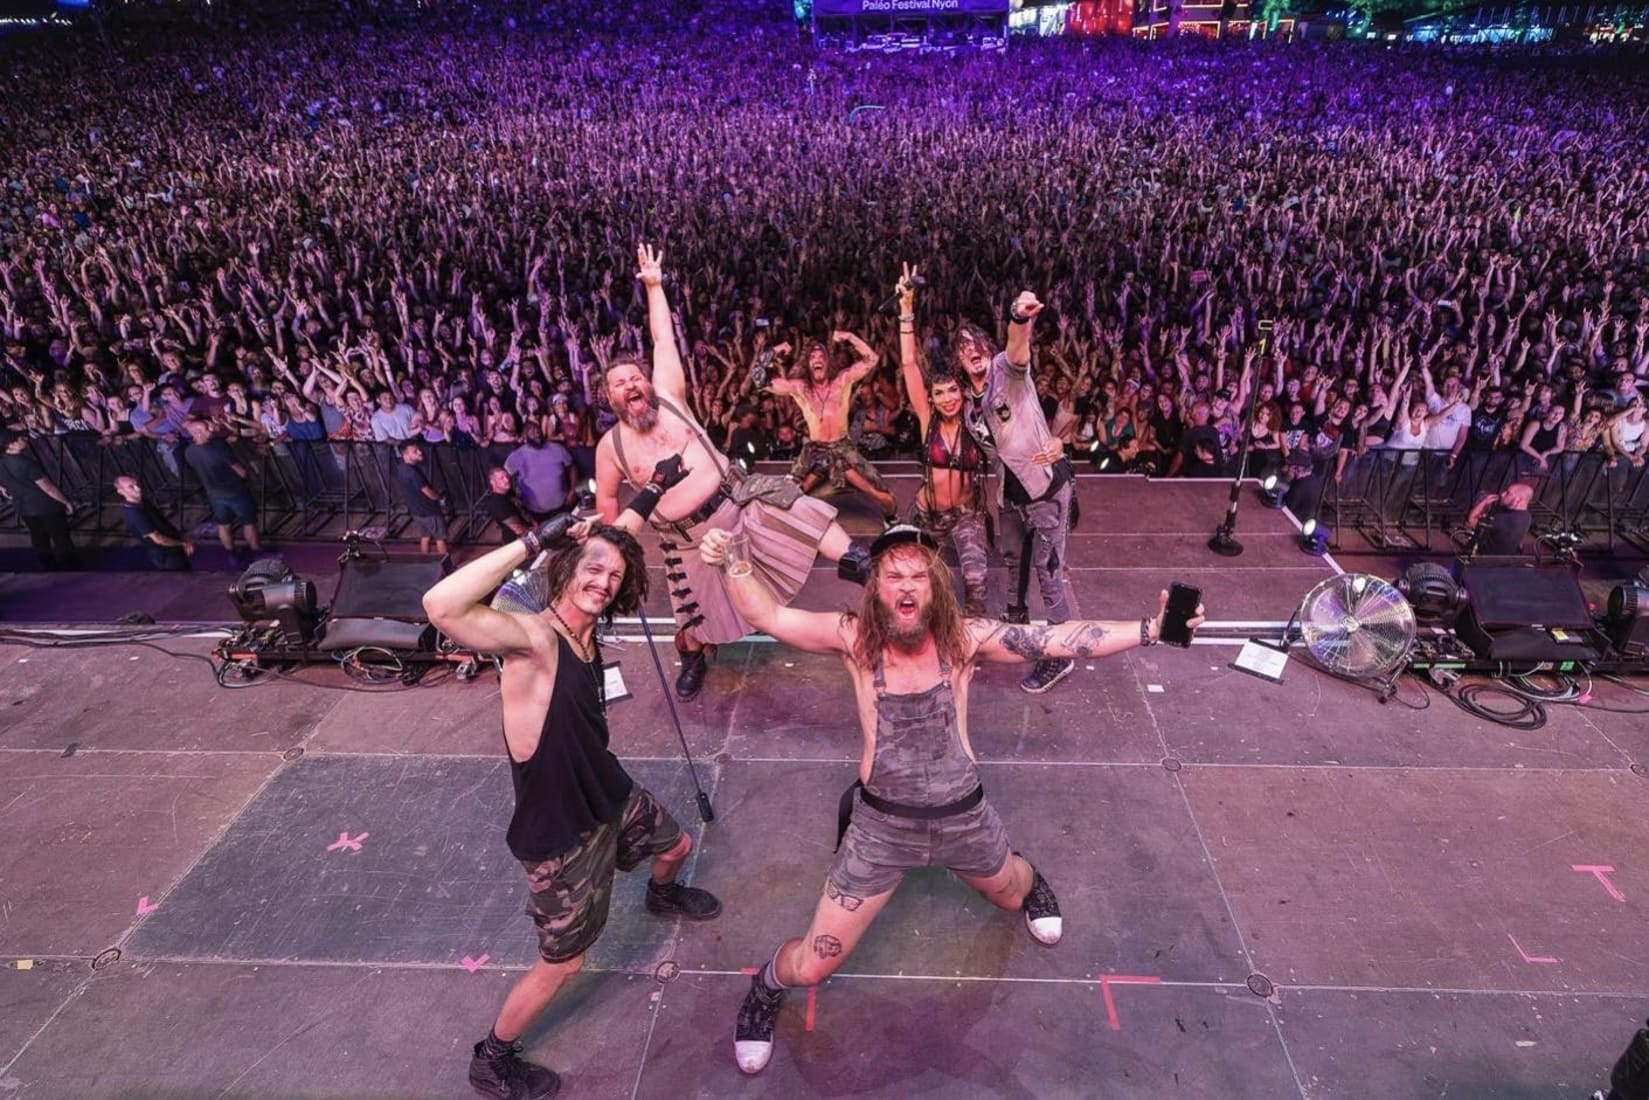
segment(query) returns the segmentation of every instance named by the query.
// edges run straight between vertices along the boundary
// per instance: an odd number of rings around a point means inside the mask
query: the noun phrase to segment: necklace
[[[547,608],[556,621],[561,627],[564,634],[578,653],[582,661],[587,664],[591,663],[594,658],[593,652],[585,647],[576,637],[572,629],[551,603]]]
[[[602,712],[605,714],[606,690],[603,670],[601,666],[599,645],[593,638],[588,651],[578,642],[571,628],[551,603],[547,608],[561,628],[570,645],[572,645],[592,678]]]

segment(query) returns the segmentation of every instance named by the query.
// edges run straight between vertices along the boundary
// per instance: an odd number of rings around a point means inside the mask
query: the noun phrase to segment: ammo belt
[[[982,784],[958,800],[944,805],[912,805],[893,802],[875,795],[863,786],[862,781],[855,781],[842,795],[839,803],[837,848],[838,850],[850,822],[856,795],[874,810],[892,816],[918,820],[936,820],[969,812],[983,802],[984,795]]]

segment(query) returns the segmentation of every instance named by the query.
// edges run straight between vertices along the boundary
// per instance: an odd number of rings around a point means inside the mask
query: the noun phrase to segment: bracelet
[[[900,314],[897,318],[898,321],[902,323],[913,323],[915,319],[914,314]]]
[[[1159,640],[1151,637],[1150,633],[1151,617],[1143,617],[1140,623],[1140,645],[1143,647],[1148,647],[1160,644]]]

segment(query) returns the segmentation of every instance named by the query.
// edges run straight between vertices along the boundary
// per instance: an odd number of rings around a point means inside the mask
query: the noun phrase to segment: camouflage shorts
[[[630,872],[645,859],[667,852],[678,843],[683,833],[679,824],[647,790],[634,786],[618,825],[604,824],[581,836],[572,849],[557,858],[541,861],[521,861],[528,874],[530,899],[527,911],[538,930],[540,956],[547,962],[566,962],[585,953],[596,941],[607,921],[615,869]]]

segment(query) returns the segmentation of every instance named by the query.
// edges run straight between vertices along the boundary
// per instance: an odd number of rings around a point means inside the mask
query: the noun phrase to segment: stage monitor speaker
[[[1601,655],[1591,614],[1574,571],[1566,567],[1467,564],[1461,575],[1467,594],[1467,604],[1456,625],[1456,633],[1478,657],[1486,660],[1553,662],[1598,660]]]
[[[429,623],[422,607],[422,595],[443,577],[443,565],[439,559],[388,556],[384,558],[358,558],[343,562],[336,595],[318,642],[318,648],[329,651],[371,646],[392,650],[433,651],[437,633]]]

